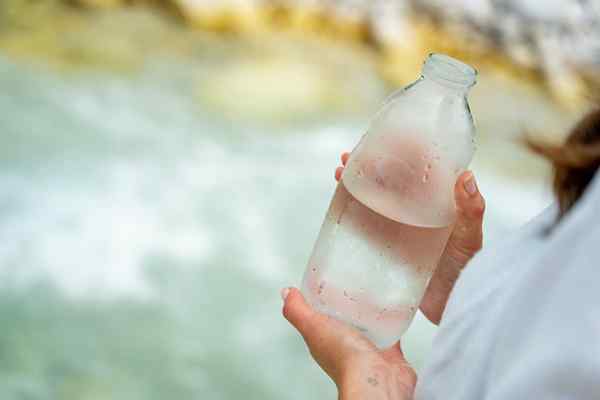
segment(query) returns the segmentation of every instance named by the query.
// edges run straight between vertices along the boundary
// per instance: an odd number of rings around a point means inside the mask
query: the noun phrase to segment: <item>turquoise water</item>
[[[0,177],[0,264],[3,277],[0,294],[0,317],[5,328],[0,331],[0,397],[4,399],[129,399],[200,398],[220,399],[313,398],[332,395],[332,388],[307,358],[302,344],[280,316],[279,287],[298,282],[334,183],[332,177],[337,154],[352,137],[350,123],[300,129],[279,129],[268,132],[213,118],[180,89],[187,84],[185,74],[175,78],[169,65],[156,66],[131,79],[98,74],[66,76],[28,68],[0,59],[1,170]]]
[[[300,121],[251,124],[224,116],[202,103],[187,89],[195,84],[193,68],[159,61],[148,64],[142,72],[127,77],[98,72],[59,73],[40,67],[29,67],[0,57],[0,318],[0,398],[5,399],[290,399],[335,398],[334,387],[311,361],[301,340],[280,316],[279,288],[298,283],[334,187],[333,174],[340,152],[351,147],[365,130],[370,110],[352,115],[325,114]],[[483,140],[475,163],[480,185],[488,200],[486,240],[492,242],[542,209],[551,200],[543,182],[516,179],[501,173],[503,168],[492,156],[495,140]],[[407,356],[419,368],[426,356],[435,330],[419,316],[406,337]],[[363,87],[372,97],[384,98],[384,91],[375,80]],[[501,125],[484,118],[484,127]]]

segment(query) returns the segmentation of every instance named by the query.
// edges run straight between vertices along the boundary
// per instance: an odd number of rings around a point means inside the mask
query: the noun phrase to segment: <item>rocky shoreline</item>
[[[483,68],[509,75],[543,88],[562,104],[570,108],[577,108],[595,98],[595,93],[600,86],[600,7],[594,1],[549,1],[541,5],[532,0],[521,1],[505,0],[456,0],[452,6],[438,0],[239,0],[220,1],[199,0],[45,0],[48,9],[60,7],[103,9],[149,5],[164,11],[190,26],[221,33],[249,34],[277,29],[294,30],[362,44],[374,48],[379,56],[379,68],[383,77],[394,84],[404,84],[414,77],[424,56],[431,51],[444,52],[462,58]],[[28,3],[21,0],[11,0],[0,7],[0,20],[12,16],[7,10],[23,14],[19,18],[28,18]]]
[[[394,73],[394,59],[401,58],[406,62],[407,58],[431,50],[444,51],[481,64],[496,66],[527,77],[538,77],[557,99],[566,105],[578,106],[580,102],[593,97],[600,85],[600,5],[595,1],[557,0],[541,2],[533,0],[457,0],[451,4],[437,0],[257,0],[219,1],[193,0],[166,0],[192,23],[203,27],[247,30],[278,22],[304,29],[363,40],[385,51],[384,71],[386,76],[394,81],[405,82],[405,77]]]

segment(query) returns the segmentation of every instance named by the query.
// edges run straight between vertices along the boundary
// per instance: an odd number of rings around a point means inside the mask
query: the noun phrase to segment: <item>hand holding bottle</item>
[[[433,322],[438,322],[450,291],[462,267],[481,245],[481,219],[483,212],[483,200],[479,194],[472,174],[465,172],[475,152],[475,128],[467,98],[469,90],[476,82],[476,70],[460,61],[441,54],[431,54],[424,63],[421,75],[416,81],[387,99],[372,120],[366,132],[352,152],[343,171],[339,171],[340,179],[321,228],[303,277],[302,292],[308,304],[317,311],[350,324],[380,348],[386,348],[396,342],[408,328],[419,306]],[[446,266],[433,278],[436,267],[441,264]]]
[[[314,310],[306,302],[301,292],[295,288],[286,288],[281,291],[284,302],[283,315],[302,335],[314,359],[336,384],[341,400],[369,399],[376,400],[394,400],[411,399],[417,379],[416,374],[404,357],[399,342],[387,349],[380,350],[358,331],[342,322]],[[431,322],[438,324],[440,320],[450,293],[461,271],[482,246],[482,225],[485,202],[477,187],[473,174],[467,170],[458,179],[455,186],[455,200],[458,218],[452,228],[452,233],[430,282],[420,306],[421,310]],[[341,156],[343,166],[338,167],[335,172],[335,178],[339,181],[345,165],[349,157],[348,152]]]
[[[416,374],[405,359],[399,342],[387,349],[381,350],[356,330],[336,319],[314,311],[304,298],[301,292],[295,288],[284,288],[281,293],[284,303],[283,313],[286,318],[301,334],[307,344],[314,359],[336,384],[339,393],[338,400],[408,400],[412,398],[417,378]]]

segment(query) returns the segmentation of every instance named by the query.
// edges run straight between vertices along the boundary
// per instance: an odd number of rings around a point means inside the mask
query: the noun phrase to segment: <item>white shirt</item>
[[[600,174],[597,175],[584,196],[551,233],[543,233],[554,222],[556,207],[551,207],[512,236],[495,246],[484,248],[469,264],[458,280],[447,304],[431,353],[417,384],[416,395],[417,400],[452,399],[468,400],[531,399],[600,399]]]

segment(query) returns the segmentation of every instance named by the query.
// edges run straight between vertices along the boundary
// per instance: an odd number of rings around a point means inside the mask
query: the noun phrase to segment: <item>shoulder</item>
[[[590,213],[578,223],[564,221],[548,236],[541,233],[553,220],[553,210],[549,209],[517,232],[496,245],[485,250],[475,257],[459,280],[452,294],[434,342],[435,352],[423,371],[423,382],[417,386],[420,398],[441,397],[442,392],[454,398],[480,398],[493,399],[518,398],[591,398],[593,393],[600,393],[600,351],[598,313],[600,305],[597,283],[600,279],[600,226]]]
[[[526,398],[534,396],[545,398],[589,398],[593,394],[600,393],[600,382],[597,378],[600,373],[600,327],[598,316],[600,301],[597,283],[600,279],[600,228],[595,221],[590,221],[586,230],[575,232],[557,230],[546,243],[547,249],[539,257],[536,263],[529,265],[507,288],[503,303],[497,310],[495,333],[491,347],[486,389],[490,398]],[[497,376],[504,376],[501,382],[495,382]]]

